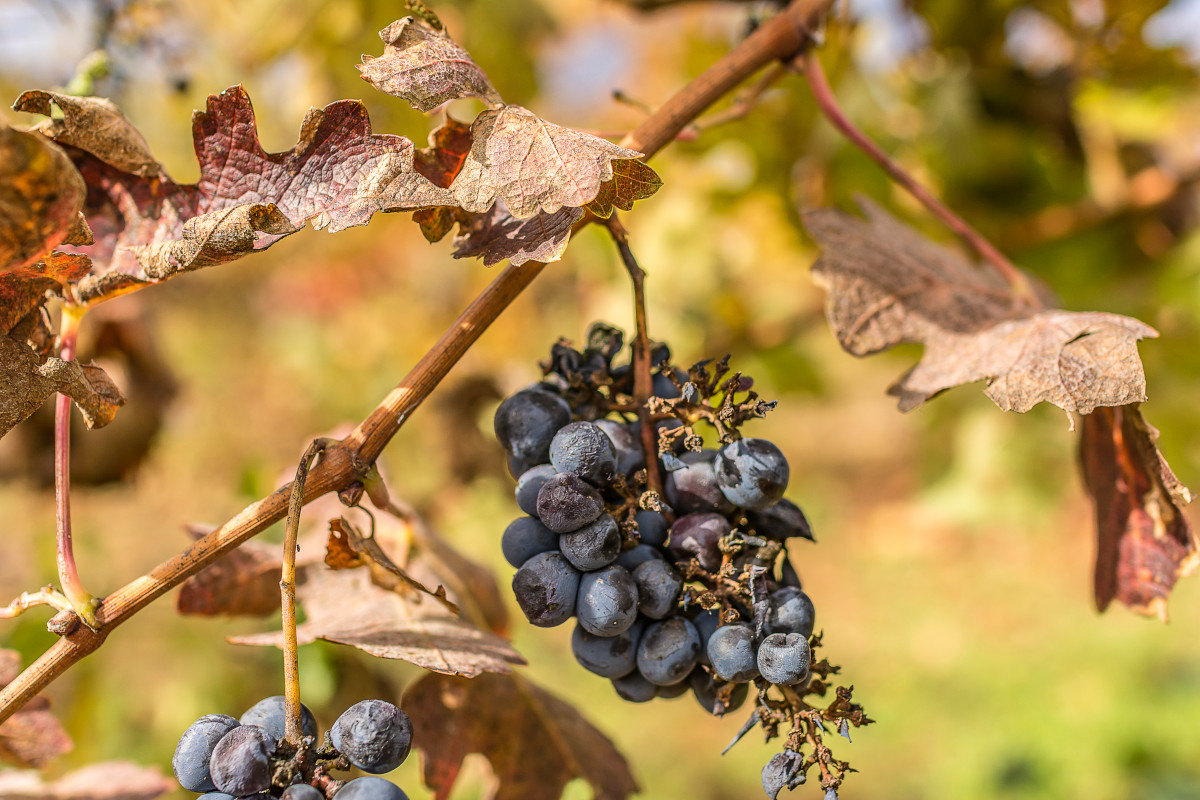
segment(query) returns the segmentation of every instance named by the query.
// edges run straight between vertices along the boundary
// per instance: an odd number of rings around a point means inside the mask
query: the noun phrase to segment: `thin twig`
[[[303,734],[302,726],[296,622],[296,556],[299,525],[305,485],[312,463],[320,453],[337,440],[317,439],[312,442],[301,459],[290,491],[283,549],[280,585],[281,593],[281,619],[284,642],[283,653],[284,668],[285,730],[285,740],[298,747]]]
[[[6,606],[0,608],[0,619],[6,619],[15,618],[30,608],[41,605],[48,605],[61,611],[73,610],[70,603],[64,595],[49,585],[35,592],[24,592]]]
[[[646,464],[648,488],[661,499],[665,497],[657,456],[658,451],[656,431],[648,404],[652,391],[650,351],[644,282],[646,273],[640,267],[629,246],[627,232],[614,211],[604,223],[617,248],[624,266],[629,274],[633,289],[635,325],[636,334],[633,344],[634,403],[639,421],[640,436]]]
[[[840,107],[827,79],[816,54],[809,49],[792,61],[793,67],[803,71],[817,106],[830,123],[852,143],[879,165],[888,175],[917,199],[928,210],[959,237],[982,258],[996,269],[1011,288],[1014,301],[1035,309],[1042,305],[1028,277],[1015,266],[989,241],[968,223],[952,211],[923,186],[877,144],[853,124]]]
[[[98,600],[85,589],[80,580],[74,552],[70,508],[70,425],[72,400],[68,395],[60,393],[56,396],[55,413],[55,437],[56,553],[56,564],[62,591],[82,621],[94,630],[98,627],[96,612]],[[84,311],[73,306],[63,306],[60,328],[60,358],[64,361],[74,361],[80,322]]]
[[[356,430],[340,443],[327,448],[321,460],[310,472],[303,494],[304,504],[362,478],[400,427],[486,329],[536,277],[546,265],[528,261],[519,267],[509,266],[464,310],[441,338]],[[184,551],[106,597],[98,613],[99,630],[80,627],[63,636],[10,683],[0,689],[0,724],[77,662],[99,648],[114,629],[156,599],[285,516],[291,489],[290,483],[248,507]],[[810,44],[811,35],[833,0],[796,0],[669,99],[621,143],[650,157],[673,140],[680,130],[745,79],[772,61],[789,60]]]

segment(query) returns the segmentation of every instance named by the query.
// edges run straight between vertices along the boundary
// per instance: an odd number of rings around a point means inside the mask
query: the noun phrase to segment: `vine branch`
[[[419,362],[346,439],[326,447],[321,461],[309,472],[301,496],[304,504],[362,478],[411,413],[423,402],[485,330],[537,276],[546,265],[528,261],[519,267],[509,266],[478,295]],[[96,630],[78,624],[65,626],[61,638],[0,692],[0,724],[77,662],[99,648],[113,630],[144,607],[246,541],[285,517],[292,490],[291,482],[251,505],[180,553],[107,596],[98,611]],[[740,83],[773,61],[791,61],[812,42],[812,34],[834,0],[795,0],[674,95],[620,143],[650,157],[674,140],[680,131]]]

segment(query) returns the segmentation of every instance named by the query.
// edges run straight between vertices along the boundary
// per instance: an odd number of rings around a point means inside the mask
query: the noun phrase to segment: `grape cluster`
[[[180,738],[171,763],[182,788],[201,794],[202,800],[231,800],[235,798],[281,798],[287,800],[408,800],[402,789],[377,775],[393,771],[407,758],[412,742],[412,725],[407,715],[393,704],[375,698],[358,702],[341,714],[318,747],[316,720],[307,707],[301,706],[303,740],[297,744],[285,740],[285,707],[283,695],[261,700],[238,719],[222,714],[207,714],[191,725]],[[342,782],[329,776],[330,769],[346,770],[353,767],[372,774]]]

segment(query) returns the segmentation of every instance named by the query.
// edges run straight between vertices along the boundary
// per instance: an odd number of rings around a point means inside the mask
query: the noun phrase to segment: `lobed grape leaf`
[[[366,223],[374,213],[453,203],[452,196],[415,171],[413,144],[402,137],[371,133],[368,114],[360,102],[344,100],[310,111],[302,123],[298,144],[287,152],[267,154],[259,143],[252,104],[239,85],[208,99],[207,110],[193,116],[193,139],[202,177],[196,184],[175,184],[149,158],[140,139],[130,143],[132,127],[112,104],[95,98],[71,98],[51,92],[25,92],[13,108],[34,113],[50,113],[52,104],[63,110],[63,120],[43,125],[42,131],[61,142],[90,189],[84,212],[97,241],[80,250],[93,258],[95,268],[74,287],[80,300],[87,301],[164,280],[185,271],[227,262],[267,247],[310,222],[315,228],[336,231]]]
[[[444,30],[436,29],[425,20],[412,17],[406,17],[392,23],[378,33],[385,45],[384,52],[379,58],[363,54],[362,64],[358,66],[362,78],[381,91],[400,97],[422,112],[428,112],[447,101],[471,96],[478,97],[491,106],[497,106],[503,102],[483,70],[473,62],[469,54],[449,37]]]
[[[529,219],[519,220],[510,215],[499,200],[487,214],[473,215],[462,225],[454,240],[454,258],[479,257],[487,267],[508,259],[516,267],[532,259],[546,263],[558,260],[569,242],[573,225],[583,217],[584,209],[565,207],[552,214],[542,212]]]
[[[34,767],[41,768],[57,757],[73,749],[73,743],[61,725],[48,709],[49,704],[45,697],[39,695],[23,707],[0,726],[0,760],[23,767]],[[12,650],[0,650],[0,687],[6,686],[21,672],[21,658],[19,652]],[[0,785],[0,797],[9,797]],[[0,773],[0,782],[7,775],[13,773]]]
[[[1093,590],[1098,610],[1104,611],[1114,598],[1133,610],[1166,621],[1166,601],[1177,580],[1194,572],[1200,561],[1200,540],[1182,508],[1191,501],[1191,493],[1177,479],[1155,444],[1159,433],[1146,423],[1136,404],[1111,408],[1101,408],[1083,418],[1080,457],[1085,484],[1095,506],[1098,541]]]
[[[474,213],[488,212],[497,200],[502,200],[513,216],[519,219],[528,219],[541,211],[552,215],[563,207],[582,207],[596,198],[602,183],[614,177],[612,162],[617,159],[634,159],[642,157],[640,153],[619,146],[593,135],[549,123],[521,106],[506,106],[482,112],[472,124],[472,147],[450,189],[461,208]]]
[[[569,780],[580,777],[590,782],[596,800],[620,800],[639,790],[626,761],[609,739],[589,723],[575,707],[518,675],[485,675],[470,681],[436,675],[425,676],[407,691],[403,704],[420,736],[415,744],[424,751],[424,782],[432,789],[437,800],[449,799],[465,756],[472,753],[482,754],[490,763],[499,783],[493,800],[557,800]]]
[[[282,565],[280,548],[252,540],[241,545],[184,581],[176,598],[176,609],[179,614],[205,616],[262,616],[279,612],[281,602],[279,583]],[[200,534],[208,532],[196,530]]]
[[[31,268],[55,248],[73,236],[77,240],[85,237],[79,229],[80,212],[86,195],[86,186],[64,151],[41,136],[0,125],[0,271]],[[0,304],[7,307],[8,295],[0,292]],[[35,276],[41,272],[35,269],[31,272]]]
[[[455,604],[447,599],[444,587],[440,586],[434,591],[429,590],[424,584],[412,577],[385,553],[375,532],[370,536],[365,536],[344,517],[329,521],[329,535],[325,563],[328,567],[335,570],[366,566],[374,584],[386,590],[403,593],[414,591],[426,594],[442,604],[453,614],[457,615],[460,611]]]
[[[0,796],[7,800],[152,800],[176,789],[178,785],[155,767],[143,767],[123,760],[93,764],[71,772],[53,781],[46,781],[39,773],[30,771],[13,771],[0,773]]]
[[[587,204],[586,208],[601,218],[609,218],[615,208],[627,211],[631,210],[635,201],[651,197],[662,185],[662,181],[654,170],[642,161],[635,159],[620,159],[612,162],[613,176],[611,180],[602,183],[595,198]]]
[[[125,402],[123,396],[102,369],[93,365],[63,360],[56,357],[42,357],[25,343],[5,335],[0,335],[0,437],[31,414],[48,398],[58,391],[72,398],[81,410],[88,428],[103,427],[114,418],[117,408]]]
[[[933,243],[865,199],[860,201],[866,221],[828,208],[804,214],[805,226],[823,250],[813,269],[814,279],[827,290],[826,314],[843,349],[861,357],[907,341],[926,345],[921,361],[888,390],[906,412],[950,387],[978,380],[987,380],[985,392],[1001,409],[1025,412],[1043,400],[1086,415],[1099,406],[1120,406],[1145,400],[1145,378],[1135,342],[1158,334],[1136,319],[1098,312],[1072,312],[1055,309],[1035,311],[1014,304],[1010,290],[992,269],[980,269],[947,247]]]

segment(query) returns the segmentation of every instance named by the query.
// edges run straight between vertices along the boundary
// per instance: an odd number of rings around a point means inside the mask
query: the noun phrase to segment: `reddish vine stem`
[[[309,473],[303,493],[304,504],[362,477],[411,413],[420,405],[476,340],[545,267],[544,263],[528,262],[520,267],[508,266],[454,322],[433,347],[348,438],[326,448],[323,458]],[[163,594],[284,517],[291,491],[290,483],[248,507],[190,547],[107,596],[97,615],[98,629],[74,626],[10,683],[0,689],[0,724],[76,663],[100,647],[114,629]],[[755,32],[673,96],[622,141],[622,145],[651,156],[672,141],[683,128],[749,76],[773,61],[790,61],[812,42],[811,35],[834,0],[797,0],[760,26]]]
[[[281,591],[281,617],[283,640],[285,719],[285,739],[298,747],[303,735],[299,681],[298,650],[296,623],[296,557],[299,525],[305,485],[311,465],[318,455],[335,440],[319,439],[313,441],[300,460],[290,491],[283,549],[280,585]]]
[[[658,452],[656,432],[647,402],[652,393],[650,350],[644,282],[646,273],[640,267],[629,246],[627,232],[615,212],[605,222],[605,226],[614,241],[633,287],[636,337],[633,345],[634,403],[639,422],[640,435],[646,463],[648,488],[662,500],[665,496],[657,459],[652,455]]]
[[[1042,306],[1028,277],[1014,265],[988,240],[967,222],[947,207],[849,119],[842,110],[829,84],[818,57],[813,51],[807,50],[792,61],[792,65],[803,72],[813,97],[820,111],[838,131],[873,160],[895,181],[910,193],[930,212],[959,237],[984,260],[994,267],[1011,288],[1015,303],[1034,308]]]
[[[85,590],[80,580],[74,552],[70,508],[70,424],[72,399],[65,394],[59,393],[56,398],[55,411],[55,462],[56,528],[56,564],[62,591],[81,620],[94,630],[98,627],[96,613],[97,599]],[[59,357],[64,361],[72,361],[75,357],[79,327],[84,311],[72,306],[64,306],[60,326],[60,346]]]

